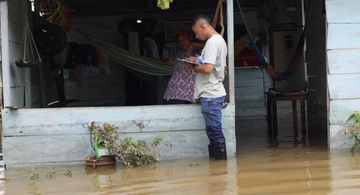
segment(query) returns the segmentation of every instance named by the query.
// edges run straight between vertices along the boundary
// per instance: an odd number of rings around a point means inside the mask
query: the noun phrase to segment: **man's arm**
[[[214,64],[212,64],[206,63],[208,64],[204,64],[199,66],[194,67],[193,70],[198,73],[207,74],[211,74],[214,68]]]

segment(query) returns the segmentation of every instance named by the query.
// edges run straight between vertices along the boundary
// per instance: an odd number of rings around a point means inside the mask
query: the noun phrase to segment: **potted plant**
[[[30,68],[33,67],[38,67],[41,62],[38,60],[33,60],[29,59],[25,60],[21,58],[19,58],[16,62],[15,60],[15,65],[16,63],[17,67],[21,68],[26,67]]]
[[[98,123],[92,122],[88,128],[90,132],[91,138],[91,144],[95,152],[96,156],[92,157],[88,156],[87,159],[87,165],[96,167],[96,163],[102,159],[110,161],[108,164],[114,164],[114,161],[112,159],[118,158],[124,165],[132,167],[135,166],[148,166],[153,163],[160,162],[160,155],[159,148],[162,141],[164,137],[160,136],[154,137],[152,141],[138,140],[134,140],[131,138],[127,137],[120,141],[118,132],[119,128],[114,126],[107,123]],[[167,147],[171,147],[171,144],[163,144]]]
[[[347,128],[343,130],[343,132],[346,136],[347,134],[350,141],[350,139],[355,139],[355,142],[351,148],[351,153],[354,154],[354,152],[357,146],[360,145],[360,114],[359,112],[355,112],[348,118],[347,122],[351,121],[351,120],[353,121],[352,128]]]
[[[118,140],[119,136],[117,132],[118,129],[119,131],[119,128],[114,126],[115,125],[110,125],[106,123],[102,123],[101,125],[97,125],[95,122],[92,122],[90,126],[88,128],[92,137],[91,142],[93,149],[95,150],[96,158],[98,158],[104,155],[110,155],[113,153],[112,149],[114,148],[117,140]],[[94,145],[93,143],[94,140]]]

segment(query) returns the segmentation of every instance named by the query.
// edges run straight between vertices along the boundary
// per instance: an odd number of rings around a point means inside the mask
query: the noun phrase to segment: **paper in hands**
[[[196,66],[200,65],[200,64],[195,62],[191,60],[186,58],[187,59],[184,59],[176,58],[176,60],[188,63]]]
[[[201,58],[199,62],[198,57],[198,56],[194,57],[186,58],[184,59],[176,58],[177,60],[185,62],[193,65],[194,66],[198,66],[203,64],[202,60]],[[194,61],[189,58],[192,58],[196,61]]]

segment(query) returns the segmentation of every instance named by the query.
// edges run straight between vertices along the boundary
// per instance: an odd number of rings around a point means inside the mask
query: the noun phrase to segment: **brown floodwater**
[[[31,181],[28,174],[29,168],[19,169],[8,169],[5,173],[5,177],[10,179],[4,186],[0,185],[7,194],[16,195],[26,194],[57,195],[99,194],[103,195],[124,194],[132,195],[165,194],[194,194],[198,195],[205,194],[213,195],[222,194],[230,194],[259,195],[272,194],[276,195],[303,194],[319,195],[328,194],[334,195],[341,194],[360,194],[360,155],[352,156],[349,151],[328,152],[326,146],[314,147],[294,136],[292,131],[283,131],[276,142],[269,142],[265,135],[259,136],[262,130],[252,128],[251,130],[237,133],[244,136],[238,139],[239,145],[236,157],[231,157],[227,161],[215,162],[206,158],[198,158],[162,161],[157,167],[126,168],[120,165],[94,169],[83,166],[39,167],[37,172],[41,178],[35,182]],[[51,170],[57,173],[56,178],[50,180],[44,176]],[[72,177],[67,177],[65,174],[69,168],[73,173]]]

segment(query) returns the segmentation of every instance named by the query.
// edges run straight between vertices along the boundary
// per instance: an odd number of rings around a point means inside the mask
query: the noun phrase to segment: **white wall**
[[[343,135],[342,130],[351,124],[346,123],[347,118],[355,111],[360,111],[360,94],[359,89],[360,71],[359,59],[360,53],[360,39],[359,35],[360,27],[360,15],[357,8],[360,6],[360,1],[356,0],[327,0],[326,3],[327,18],[328,24],[327,45],[328,67],[328,84],[330,108],[329,113],[330,122],[329,141],[330,149],[334,150],[337,149],[350,148],[354,140],[348,141],[347,136]]]
[[[9,40],[9,50],[10,72],[10,92],[12,98],[10,104],[16,106],[24,106],[24,99],[25,87],[23,87],[25,84],[25,71],[30,71],[25,69],[17,67],[15,63],[19,56],[19,51],[22,39],[23,32],[24,26],[24,16],[25,10],[23,1],[8,1],[8,16]]]

